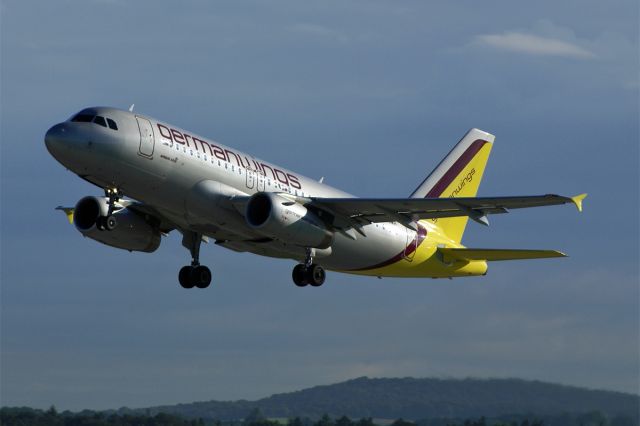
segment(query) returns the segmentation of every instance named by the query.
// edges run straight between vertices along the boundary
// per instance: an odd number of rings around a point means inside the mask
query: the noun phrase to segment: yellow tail
[[[472,197],[476,196],[489,156],[495,136],[477,129],[471,129],[457,144],[413,193],[411,198],[449,198]],[[437,226],[441,228],[446,235],[456,242],[460,243],[469,217],[460,217],[433,219]]]

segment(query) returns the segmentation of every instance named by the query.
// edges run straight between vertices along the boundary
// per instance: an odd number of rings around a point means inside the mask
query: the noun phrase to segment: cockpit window
[[[104,127],[107,127],[107,125],[104,117],[100,116],[96,116],[93,121],[95,123]]]
[[[102,116],[83,113],[79,113],[72,117],[70,121],[75,122],[92,122],[99,125],[103,127],[107,127],[113,130],[118,130],[117,124],[114,120],[110,118],[106,118]]]
[[[84,114],[80,113],[73,117],[71,121],[74,122],[90,122],[92,121],[94,116],[88,114]]]

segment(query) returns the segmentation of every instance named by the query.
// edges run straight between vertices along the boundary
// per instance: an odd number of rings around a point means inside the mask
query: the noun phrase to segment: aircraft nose
[[[63,123],[55,125],[48,130],[45,135],[45,144],[49,152],[55,157],[63,148],[67,136],[66,133],[67,131]]]

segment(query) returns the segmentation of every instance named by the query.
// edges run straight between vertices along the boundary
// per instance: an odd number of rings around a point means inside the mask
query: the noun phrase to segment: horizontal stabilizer
[[[448,259],[468,261],[478,261],[482,260],[487,261],[518,260],[529,259],[566,257],[566,254],[553,250],[539,250],[517,249],[481,249],[459,248],[438,248],[444,257],[446,262]]]

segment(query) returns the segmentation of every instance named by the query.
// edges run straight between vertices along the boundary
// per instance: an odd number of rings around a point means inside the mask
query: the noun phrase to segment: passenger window
[[[71,121],[74,122],[90,122],[92,121],[94,116],[86,114],[77,114],[77,115],[73,117]]]
[[[108,126],[109,128],[114,130],[118,130],[118,127],[115,121],[109,118],[105,119],[107,120]]]
[[[93,121],[95,123],[101,126],[106,127],[107,127],[106,121],[105,121],[104,117],[100,116],[96,116]]]

